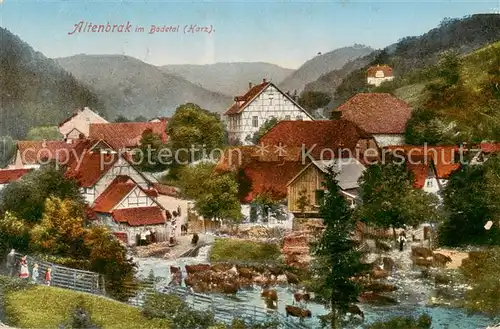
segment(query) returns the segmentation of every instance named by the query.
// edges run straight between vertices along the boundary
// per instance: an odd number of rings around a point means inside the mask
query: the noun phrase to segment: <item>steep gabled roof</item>
[[[332,157],[338,157],[340,150],[345,149],[350,150],[351,154],[355,153],[357,145],[360,139],[368,139],[372,136],[352,122],[345,120],[323,120],[321,121],[282,121],[278,123],[264,135],[260,138],[260,143],[267,146],[271,149],[280,144],[287,150],[290,148],[296,148],[310,150],[311,156],[315,159],[319,159],[323,150],[322,158],[327,161]],[[350,153],[346,151],[341,154],[342,156],[346,156],[344,153]]]
[[[248,190],[248,194],[240,196],[243,202],[250,202],[256,197],[261,194],[267,194],[275,200],[280,200],[285,198],[287,194],[287,183],[306,166],[300,162],[294,161],[274,161],[270,162],[260,161],[258,159],[254,159],[242,169],[240,180],[249,183]]]
[[[409,104],[387,93],[359,93],[354,96],[338,107],[335,111],[341,112],[341,118],[355,123],[362,129],[371,134],[400,134],[404,133],[407,121],[410,119],[412,110]]]
[[[397,154],[399,153],[405,156],[407,166],[415,175],[415,184],[422,184],[422,177],[428,177],[429,168],[435,170],[436,177],[440,179],[446,179],[456,170],[460,168],[460,163],[455,162],[455,154],[460,151],[460,147],[454,145],[452,146],[412,146],[406,145],[404,146],[394,146],[386,147],[385,150],[389,151],[393,154]]]
[[[112,213],[112,216],[115,221],[119,223],[127,224],[131,226],[153,225],[164,224],[166,221],[166,217],[165,213],[161,208],[157,207],[138,207],[134,208],[130,208],[114,210]]]
[[[107,142],[114,148],[118,150],[129,148],[133,148],[139,146],[142,135],[146,130],[151,129],[152,132],[161,136],[162,142],[167,142],[168,137],[166,132],[167,126],[167,121],[159,121],[157,122],[133,122],[111,123],[98,123],[90,124],[89,133],[89,137],[93,139],[101,139]]]
[[[234,103],[223,115],[232,115],[241,113],[248,105],[264,91],[271,85],[292,103],[302,110],[309,118],[314,119],[307,111],[303,110],[302,107],[291,97],[286,93],[282,92],[276,85],[271,82],[265,82],[254,86],[250,89],[242,96],[236,96],[234,99]]]
[[[17,141],[17,149],[21,157],[21,161],[24,165],[29,164],[38,164],[47,160],[55,160],[60,163],[67,161],[70,151],[75,145],[61,141],[53,141],[37,140],[35,141]]]
[[[83,107],[85,108],[81,108],[74,111],[73,114],[61,122],[58,126],[60,127],[78,115],[85,110],[89,111],[93,113],[104,121],[106,121],[105,119],[100,116],[100,115],[93,111],[89,108],[87,107]]]
[[[16,181],[26,174],[32,170],[30,169],[0,169],[0,185],[7,184],[13,181]]]
[[[109,212],[121,201],[138,185],[127,176],[117,176],[109,186],[98,197],[95,201],[93,207],[94,211],[104,213]]]
[[[370,77],[376,77],[376,73],[379,71],[382,71],[384,75],[384,77],[392,77],[393,75],[393,71],[391,67],[387,65],[376,65],[378,66],[373,66],[367,69],[367,76]]]
[[[117,153],[110,153],[92,152],[85,150],[77,157],[72,157],[71,161],[68,164],[68,170],[66,174],[69,177],[76,179],[80,186],[88,188],[94,186],[104,174],[108,172],[118,160],[121,156]]]

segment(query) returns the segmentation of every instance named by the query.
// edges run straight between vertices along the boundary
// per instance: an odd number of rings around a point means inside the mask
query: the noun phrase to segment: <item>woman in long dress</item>
[[[31,278],[33,283],[37,283],[38,282],[39,272],[39,267],[37,263],[35,263],[33,267],[32,274]]]
[[[29,277],[29,273],[27,261],[27,256],[23,256],[23,257],[20,262],[20,267],[19,278],[24,279],[30,278]]]

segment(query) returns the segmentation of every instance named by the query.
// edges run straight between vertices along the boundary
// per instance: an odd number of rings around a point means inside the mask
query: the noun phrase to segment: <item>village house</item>
[[[14,181],[16,181],[26,174],[32,170],[30,169],[0,169],[0,193],[5,186]]]
[[[70,142],[74,140],[78,139],[82,136],[85,137],[89,137],[89,125],[93,123],[109,123],[98,114],[94,112],[87,107],[74,111],[73,115],[68,118],[59,124],[59,129],[60,133],[64,136],[64,140]]]
[[[254,86],[250,82],[248,91],[242,96],[235,96],[234,103],[224,114],[226,119],[229,139],[232,143],[242,143],[247,145],[252,144],[252,140],[254,133],[258,131],[265,122],[273,118],[280,120],[303,120],[307,121],[314,120],[312,116],[303,109],[297,102],[297,95],[291,95],[280,90],[276,85],[269,81],[263,79],[262,83]]]
[[[391,146],[384,149],[390,154],[403,156],[408,169],[412,171],[414,175],[414,188],[421,189],[426,192],[434,194],[439,197],[442,190],[446,185],[451,174],[461,166],[460,161],[460,148],[457,146]]]
[[[407,121],[411,118],[412,109],[409,104],[387,93],[359,93],[352,97],[332,112],[334,119],[343,119],[351,121],[357,125],[362,129],[374,137],[379,147],[383,147],[391,145],[404,145],[404,134]]]
[[[393,72],[392,68],[387,65],[376,65],[378,66],[373,66],[367,69],[367,82],[369,85],[380,86],[383,82],[387,81],[391,81],[394,79]]]
[[[40,165],[53,161],[57,161],[59,163],[65,163],[67,160],[71,150],[74,146],[63,141],[55,141],[35,140],[33,141],[18,141],[16,144],[16,150],[9,166],[7,167],[10,169],[36,169],[40,167]]]
[[[168,138],[166,130],[167,128],[167,119],[161,119],[161,120],[149,122],[131,122],[109,123],[102,123],[90,124],[89,133],[89,139],[105,140],[114,150],[130,150],[140,146],[140,141],[144,132],[150,130],[152,133],[160,135],[162,142],[166,143]]]
[[[469,148],[464,146],[464,151],[467,156],[464,156],[462,160],[468,162],[473,165],[479,164],[483,164],[491,155],[500,153],[500,143],[492,142],[484,142],[473,146]]]
[[[312,161],[293,178],[287,183],[287,195],[288,211],[297,214],[317,216],[321,204],[323,203],[325,191],[323,184],[328,173],[328,168],[331,167],[337,174],[336,179],[341,189],[341,193],[348,201],[351,207],[354,208],[358,198],[358,190],[359,186],[358,181],[366,168],[361,162],[354,158],[346,158],[344,159],[338,159],[327,161]],[[302,213],[301,206],[304,206],[304,213]]]
[[[362,161],[377,158],[379,151],[377,144],[373,136],[362,129],[352,122],[345,120],[323,120],[319,121],[285,121],[279,122],[265,134],[260,139],[260,146],[270,153],[283,153],[298,152],[297,157],[303,164],[307,163],[311,160],[329,160],[339,157],[355,157]]]

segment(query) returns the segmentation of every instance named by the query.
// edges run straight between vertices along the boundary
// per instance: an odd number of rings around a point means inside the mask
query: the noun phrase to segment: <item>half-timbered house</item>
[[[240,142],[244,144],[252,144],[252,138],[254,133],[258,131],[263,124],[268,120],[275,118],[279,120],[302,120],[309,121],[315,119],[298,104],[295,97],[282,91],[274,84],[264,79],[262,83],[254,86],[250,82],[248,91],[242,96],[235,96],[233,105],[224,113],[226,118],[229,138],[233,143]]]

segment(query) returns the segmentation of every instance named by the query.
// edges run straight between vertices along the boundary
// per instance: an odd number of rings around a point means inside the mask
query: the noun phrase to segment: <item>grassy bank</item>
[[[217,239],[212,248],[210,255],[210,262],[239,262],[262,263],[268,263],[277,262],[281,254],[278,244],[266,243],[262,243],[244,240],[234,239]]]
[[[7,324],[21,328],[56,328],[67,320],[74,309],[79,303],[83,303],[90,314],[93,321],[103,329],[114,328],[118,329],[125,328],[143,329],[164,328],[169,328],[169,323],[162,319],[147,319],[142,316],[140,309],[122,303],[92,295],[72,291],[55,287],[37,286],[18,287],[9,283],[10,279],[2,278],[1,282],[4,287],[8,285],[7,289],[4,288],[3,300],[5,320]],[[15,286],[12,290],[11,286]]]

